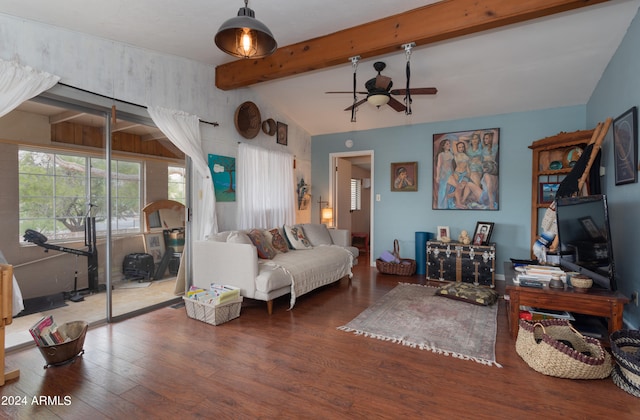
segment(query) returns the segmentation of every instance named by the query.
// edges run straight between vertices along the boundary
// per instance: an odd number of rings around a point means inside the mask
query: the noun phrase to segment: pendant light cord
[[[356,75],[357,71],[358,61],[360,60],[360,56],[351,57],[353,71],[353,103],[351,111],[351,122],[356,122],[356,111],[357,97],[356,95],[357,79]]]
[[[406,67],[406,95],[404,99],[406,108],[405,111],[405,115],[412,115],[411,106],[412,102],[410,88],[410,61],[411,51],[412,45],[408,43],[405,47],[405,51],[407,60]]]

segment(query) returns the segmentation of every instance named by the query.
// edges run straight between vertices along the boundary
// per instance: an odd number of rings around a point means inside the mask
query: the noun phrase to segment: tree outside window
[[[106,232],[106,159],[70,154],[65,154],[28,150],[19,150],[19,214],[20,232],[31,229],[41,232],[51,240],[78,239],[84,237],[84,220],[93,204],[91,215],[96,216],[96,233]],[[140,232],[141,182],[141,162],[112,160],[112,198],[113,212],[112,229],[115,233]]]

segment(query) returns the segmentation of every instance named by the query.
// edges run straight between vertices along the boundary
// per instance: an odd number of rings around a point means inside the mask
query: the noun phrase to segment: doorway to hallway
[[[374,192],[374,154],[373,150],[365,150],[330,154],[330,193],[334,206],[334,213],[335,227],[342,229],[347,229],[358,237],[366,235],[369,244],[373,244],[374,232]],[[370,266],[375,266],[375,261],[371,246],[368,246],[369,252],[366,257]]]

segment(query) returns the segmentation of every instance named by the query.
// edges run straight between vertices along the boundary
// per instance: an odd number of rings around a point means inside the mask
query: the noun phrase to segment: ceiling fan
[[[387,104],[392,108],[398,112],[402,112],[407,110],[406,106],[390,95],[402,95],[407,96],[407,91],[411,95],[432,95],[437,93],[437,89],[434,87],[419,88],[401,89],[391,89],[393,84],[391,78],[380,74],[387,65],[383,62],[378,61],[373,64],[374,69],[378,72],[377,76],[368,80],[365,84],[366,92],[356,92],[359,94],[366,94],[366,98],[356,102],[352,105],[345,109],[345,111],[350,111],[367,101],[377,107]],[[327,94],[342,93],[353,93],[351,92],[326,92]]]

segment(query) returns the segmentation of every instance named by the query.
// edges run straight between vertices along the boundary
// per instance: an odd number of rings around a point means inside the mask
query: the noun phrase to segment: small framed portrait
[[[417,191],[417,175],[418,162],[397,162],[395,163],[391,163],[391,191],[410,191],[414,192]]]
[[[277,143],[283,145],[288,145],[288,125],[279,121],[277,123]]]
[[[437,235],[436,240],[441,241],[445,238],[450,238],[450,230],[449,226],[438,226],[437,229]]]
[[[560,185],[560,182],[543,182],[539,184],[539,204],[548,204],[552,203],[555,199],[556,194]]]
[[[165,252],[165,247],[164,236],[163,232],[158,232],[156,233],[146,233],[144,245],[145,245],[145,253],[150,254],[153,258],[155,263],[160,263]]]
[[[473,245],[489,245],[494,225],[494,222],[477,222],[477,223],[472,241]]]
[[[586,231],[590,238],[595,239],[602,239],[603,237],[602,233],[591,216],[587,216],[578,219],[582,226],[585,231]]]
[[[636,183],[638,180],[638,160],[637,115],[637,107],[634,106],[613,121],[613,127],[614,160],[615,166],[615,185],[621,185],[631,183]]]

